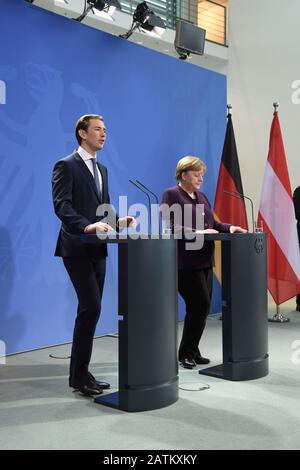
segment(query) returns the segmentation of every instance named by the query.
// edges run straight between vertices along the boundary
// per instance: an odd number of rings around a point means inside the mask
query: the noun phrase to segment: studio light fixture
[[[84,9],[83,13],[75,20],[80,22],[87,16],[90,11],[95,15],[106,19],[113,20],[113,15],[116,9],[121,9],[121,3],[117,0],[85,0]]]
[[[150,9],[145,1],[139,4],[138,4],[133,15],[133,21],[131,27],[128,32],[119,36],[127,40],[133,33],[137,29],[142,32],[146,33],[147,35],[152,36],[158,38],[162,36],[166,28],[165,24],[161,18],[153,13]]]

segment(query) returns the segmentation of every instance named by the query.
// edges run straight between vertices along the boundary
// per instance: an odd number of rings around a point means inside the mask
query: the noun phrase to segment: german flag
[[[215,219],[224,223],[228,223],[236,225],[248,230],[248,225],[245,204],[243,197],[243,190],[236,145],[231,113],[228,111],[227,122],[227,126],[221,161],[215,198],[214,209]],[[216,251],[215,255],[216,261],[216,266],[214,271],[217,278],[221,283],[220,242],[216,242]]]

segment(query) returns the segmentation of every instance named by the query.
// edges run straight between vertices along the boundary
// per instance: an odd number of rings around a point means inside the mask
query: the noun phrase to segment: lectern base
[[[238,381],[257,379],[268,375],[269,369],[269,363],[268,354],[264,357],[251,361],[228,363],[204,369],[199,370],[199,374],[225,379],[225,380]]]
[[[152,410],[162,408],[170,405],[174,403],[178,400],[178,376],[174,381],[167,383],[161,384],[152,388],[143,388],[126,390],[100,396],[94,399],[96,403],[113,408],[129,412],[136,412]]]
[[[113,408],[118,409],[120,409],[119,402],[119,392],[115,392],[102,396],[104,395],[101,395],[98,397],[94,399],[94,402]]]

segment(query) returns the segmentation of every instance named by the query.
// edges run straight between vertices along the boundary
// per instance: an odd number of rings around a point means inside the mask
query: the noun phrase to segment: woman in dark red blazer
[[[198,347],[210,308],[213,276],[212,269],[214,261],[214,241],[205,241],[203,247],[195,251],[186,249],[186,240],[180,239],[178,243],[178,290],[186,305],[186,313],[181,341],[179,349],[179,360],[182,366],[190,369],[199,364],[209,364],[209,360],[201,355]],[[177,186],[165,190],[162,199],[162,203],[170,207],[178,203],[181,207],[181,221],[175,220],[173,213],[167,222],[162,205],[163,217],[166,223],[170,223],[173,231],[189,228],[194,231],[198,229],[196,225],[197,221],[196,212],[199,208],[199,203],[204,205],[204,228],[203,233],[231,232],[247,232],[243,229],[229,224],[218,223],[215,219],[206,195],[199,190],[207,167],[198,157],[187,156],[179,160],[176,169]],[[187,207],[192,216],[187,227],[183,214]]]

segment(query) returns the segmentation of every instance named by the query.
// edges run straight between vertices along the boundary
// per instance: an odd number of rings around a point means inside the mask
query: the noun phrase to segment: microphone
[[[157,195],[153,192],[146,186],[138,180],[136,180],[136,184],[137,183],[152,195],[153,195],[156,201],[156,202],[158,209],[158,229],[160,235],[161,233],[161,211],[159,209],[159,201]]]
[[[150,222],[149,226],[150,230],[150,235],[152,232],[152,227],[151,210],[151,200],[149,195],[148,192],[144,191],[140,186],[130,179],[129,178],[129,182],[135,186],[147,196],[148,200],[149,218],[149,222]]]
[[[251,205],[252,223],[252,228],[253,234],[255,230],[254,225],[254,214],[253,203],[252,199],[236,191],[231,191],[223,190],[223,192],[235,197],[239,198],[240,199],[245,199],[249,200]]]

